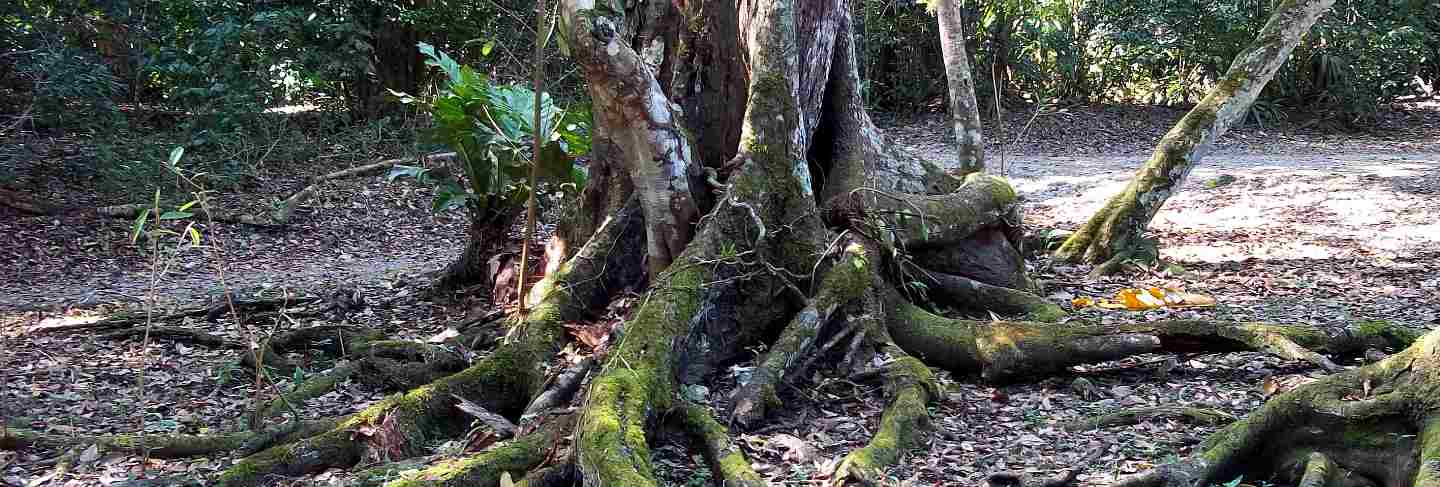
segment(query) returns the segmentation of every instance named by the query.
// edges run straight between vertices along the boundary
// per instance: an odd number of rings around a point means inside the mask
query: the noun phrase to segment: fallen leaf
[[[794,463],[810,463],[813,459],[815,455],[815,449],[802,439],[788,434],[776,434],[770,441],[778,444],[785,448],[786,452],[782,454],[782,460]]]

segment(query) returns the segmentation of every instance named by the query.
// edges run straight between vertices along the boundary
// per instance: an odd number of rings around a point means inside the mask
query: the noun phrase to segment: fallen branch
[[[296,208],[315,195],[323,183],[336,180],[376,175],[384,172],[403,162],[416,161],[417,158],[395,158],[350,168],[321,175],[311,178],[309,185],[284,200],[272,216],[273,221],[283,225],[288,223]],[[421,156],[419,162],[423,165],[425,161],[452,160],[457,156],[455,152],[429,154]]]
[[[132,327],[146,322],[146,318],[143,313],[121,313],[104,319],[92,322],[62,324],[45,326],[40,324],[26,329],[26,333],[41,333],[68,332],[86,330],[109,330]],[[234,300],[234,306],[237,311],[270,311],[313,302],[319,299],[314,297],[302,297],[287,296],[275,298],[249,299]],[[230,311],[230,305],[224,301],[210,306],[189,308],[152,318],[152,322],[162,322],[191,317],[204,317],[209,321],[214,321]]]
[[[1214,409],[1172,405],[1127,409],[1067,423],[1062,427],[1068,431],[1085,431],[1123,425],[1134,425],[1146,420],[1163,417],[1184,417],[1198,424],[1215,425],[1221,425],[1236,421],[1236,417],[1226,412]]]
[[[143,335],[147,333],[152,337],[158,337],[187,342],[200,345],[217,348],[244,348],[244,344],[212,334],[192,329],[177,327],[151,326],[148,331],[144,328],[130,328],[102,334],[100,338],[109,339],[117,339]]]

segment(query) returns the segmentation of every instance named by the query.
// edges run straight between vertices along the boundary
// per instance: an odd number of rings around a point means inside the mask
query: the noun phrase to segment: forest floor
[[[484,311],[467,303],[437,303],[419,296],[416,286],[459,251],[464,233],[460,214],[431,214],[425,188],[373,178],[332,183],[287,229],[271,229],[219,224],[202,229],[211,248],[187,249],[162,260],[164,273],[152,273],[150,255],[130,242],[131,222],[86,216],[34,217],[0,206],[0,416],[59,433],[81,435],[140,430],[135,384],[141,356],[138,339],[105,339],[98,333],[40,334],[28,330],[142,308],[153,278],[158,311],[211,305],[225,287],[244,298],[293,293],[329,297],[338,289],[362,295],[367,306],[358,311],[313,313],[319,304],[246,325],[192,319],[184,324],[232,339],[324,322],[374,328],[417,340],[434,335],[465,315]],[[1248,125],[1225,137],[1158,216],[1152,228],[1170,265],[1100,280],[1086,279],[1085,269],[1034,259],[1031,270],[1051,298],[1068,308],[1071,297],[1106,297],[1123,287],[1172,286],[1217,297],[1218,307],[1176,314],[1297,324],[1383,319],[1419,328],[1440,326],[1440,106],[1385,112],[1373,127],[1357,133],[1301,123],[1264,130]],[[977,485],[987,474],[1006,469],[1047,476],[1073,465],[1094,446],[1105,452],[1080,478],[1085,485],[1106,485],[1120,476],[1189,452],[1214,427],[1167,418],[1090,432],[1066,432],[1064,423],[1120,408],[1168,404],[1198,405],[1242,416],[1265,400],[1264,384],[1290,384],[1323,372],[1253,352],[1173,357],[1149,356],[1079,368],[1064,376],[999,388],[942,374],[947,393],[934,407],[937,430],[928,449],[916,452],[891,472],[897,483],[917,485]],[[1080,107],[1040,114],[1016,112],[1007,117],[1006,132],[1027,134],[1007,148],[1002,170],[999,147],[989,147],[991,167],[1009,177],[1027,200],[1026,224],[1034,228],[1073,228],[1120,188],[1181,111],[1154,107]],[[789,398],[793,407],[758,433],[739,435],[760,470],[778,484],[803,485],[824,477],[841,455],[869,439],[883,406],[878,391],[820,374],[815,387]],[[236,364],[234,352],[157,338],[149,345],[144,429],[153,432],[203,433],[235,430],[255,391]],[[139,468],[135,456],[91,457],[66,474],[54,476],[53,452],[0,452],[0,485],[110,485],[124,481]],[[943,115],[885,119],[889,136],[921,156],[944,162],[953,151]],[[259,208],[300,188],[305,178],[341,167],[302,163],[246,193],[216,196],[228,208]],[[692,485],[705,477],[680,440],[657,440],[656,472],[670,485]],[[306,417],[347,414],[383,397],[383,392],[348,382],[302,408]],[[234,459],[151,460],[148,468],[169,475],[210,476]],[[1155,319],[1173,312],[1107,312],[1086,308],[1075,316],[1106,321]],[[281,390],[334,364],[318,357],[296,377],[276,378]],[[296,482],[305,485],[343,484],[344,472],[325,472]]]

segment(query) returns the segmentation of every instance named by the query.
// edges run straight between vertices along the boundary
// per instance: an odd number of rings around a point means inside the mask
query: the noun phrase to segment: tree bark
[[[586,73],[597,125],[603,125],[607,148],[614,149],[625,163],[644,210],[647,230],[647,268],[652,277],[667,268],[689,241],[698,210],[690,188],[693,155],[688,140],[681,132],[675,111],[651,69],[623,35],[627,30],[622,12],[613,12],[612,16],[581,18],[581,12],[596,12],[594,0],[562,3],[562,9],[573,54]]]
[[[1242,119],[1253,102],[1309,29],[1335,1],[1331,0],[1288,0],[1279,4],[1253,42],[1237,56],[1226,73],[1199,104],[1188,113],[1162,138],[1148,161],[1138,171],[1124,190],[1115,196],[1061,246],[1055,255],[1065,261],[1097,264],[1108,263],[1101,269],[1110,269],[1143,246],[1143,233],[1168,198],[1178,190],[1189,173],[1232,124]]]
[[[962,177],[971,173],[983,171],[984,167],[982,129],[974,89],[974,81],[965,47],[966,39],[964,35],[962,14],[955,0],[939,0],[936,11],[948,84],[949,108],[953,121],[958,161],[957,174]]]
[[[432,286],[431,291],[440,293],[451,292],[470,286],[490,284],[489,260],[502,252],[509,240],[509,232],[519,215],[519,209],[501,207],[488,210],[468,209],[469,217],[466,246],[460,255],[443,269]]]

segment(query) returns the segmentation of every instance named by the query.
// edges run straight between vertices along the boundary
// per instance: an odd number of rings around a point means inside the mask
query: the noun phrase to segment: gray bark
[[[961,11],[955,0],[939,0],[936,10],[949,93],[949,107],[953,120],[957,148],[958,170],[960,176],[984,170],[982,129],[979,114],[979,110],[974,91],[974,81],[966,52]]]
[[[672,106],[649,64],[635,51],[622,33],[627,30],[619,12],[596,10],[594,0],[563,2],[562,10],[573,55],[585,71],[598,125],[603,125],[612,147],[629,167],[630,178],[640,199],[647,227],[647,267],[652,277],[665,269],[684,248],[691,238],[691,225],[698,216],[698,210],[690,191],[691,149],[677,122],[678,107]]]

